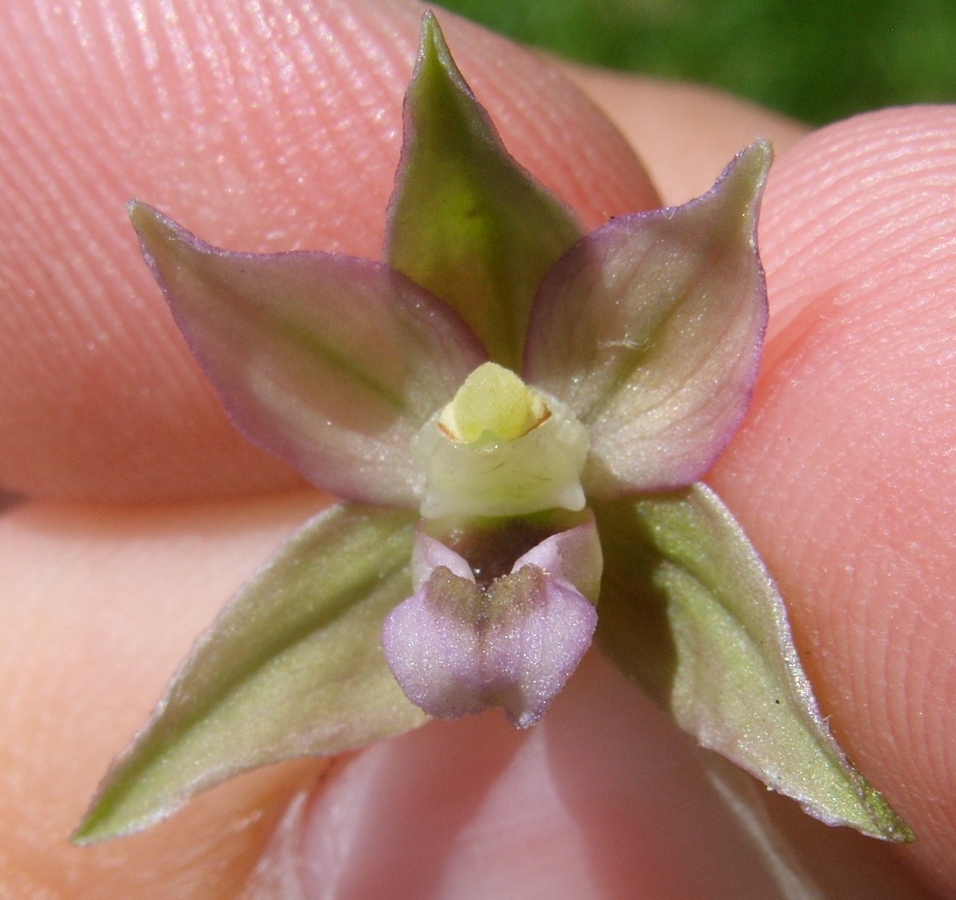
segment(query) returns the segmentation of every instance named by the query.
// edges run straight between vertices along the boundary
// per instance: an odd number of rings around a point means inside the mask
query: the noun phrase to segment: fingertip
[[[298,886],[304,896],[533,896],[695,898],[704,896],[777,897],[799,889],[815,896],[818,888],[838,890],[841,897],[919,897],[881,844],[862,848],[860,835],[809,822],[793,802],[772,816],[784,826],[778,833],[762,809],[766,791],[746,774],[734,770],[744,787],[715,787],[690,739],[597,653],[591,653],[540,723],[526,733],[513,730],[499,713],[431,724],[337,764],[309,801],[293,814],[299,833]],[[816,872],[821,846],[830,849],[819,881]],[[878,872],[880,887],[875,894],[871,877]],[[792,848],[786,843],[795,832],[800,840]]]
[[[683,203],[706,192],[736,153],[760,138],[769,140],[779,156],[809,131],[808,126],[708,86],[645,77],[564,63],[562,67],[569,77],[585,91],[615,123],[639,154],[667,206]]]
[[[951,492],[956,426],[950,403],[956,379],[956,210],[951,202],[956,181],[956,109],[919,107],[868,114],[821,130],[782,155],[767,186],[760,235],[773,317],[763,370],[749,419],[712,474],[712,483],[729,502],[759,546],[789,600],[799,648],[833,726],[851,756],[916,830],[918,843],[900,851],[943,889],[952,891],[952,847],[956,845],[956,780],[945,761],[956,749],[956,667],[952,655],[956,631],[948,600],[956,564],[952,548],[956,511]]]

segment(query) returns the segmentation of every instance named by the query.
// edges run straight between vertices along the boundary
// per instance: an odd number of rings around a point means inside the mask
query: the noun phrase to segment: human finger
[[[81,507],[52,504],[24,505],[0,517],[0,607],[5,625],[0,634],[0,679],[5,687],[0,704],[0,894],[13,897],[58,896],[79,900],[141,898],[145,900],[235,900],[291,797],[312,783],[324,763],[309,760],[266,769],[235,779],[195,800],[181,815],[144,834],[92,847],[73,847],[68,840],[108,766],[148,714],[180,659],[226,598],[279,541],[325,501],[312,495],[204,505],[135,508]]]
[[[956,174],[956,109],[917,107],[874,113],[828,127],[803,140],[778,160],[765,195],[760,234],[772,310],[771,335],[750,416],[712,475],[712,482],[734,509],[781,584],[789,603],[799,650],[834,730],[851,756],[913,826],[919,841],[898,851],[945,894],[956,892],[956,778],[951,762],[956,752],[956,619],[952,614],[956,512],[952,491],[956,429],[951,403],[956,381],[956,217],[952,203]]]
[[[739,98],[705,85],[649,78],[567,64],[563,64],[562,70],[595,101],[637,150],[665,205],[678,205],[702,194],[711,186],[733,156],[758,138],[770,139],[777,154],[781,154],[811,130],[808,126]]]

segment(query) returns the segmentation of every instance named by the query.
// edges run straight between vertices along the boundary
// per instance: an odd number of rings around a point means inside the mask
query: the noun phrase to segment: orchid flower
[[[240,430],[343,501],[314,518],[243,588],[194,647],[153,716],[108,776],[75,839],[89,841],[139,830],[174,812],[195,792],[248,768],[302,755],[341,753],[416,727],[432,716],[454,717],[500,706],[518,728],[538,722],[595,638],[604,652],[702,742],[800,801],[813,815],[887,839],[909,840],[908,829],[848,761],[825,725],[793,645],[784,605],[768,572],[731,514],[701,479],[743,419],[756,377],[767,315],[766,291],[756,246],[757,207],[772,155],[761,141],[737,155],[709,193],[683,206],[621,217],[584,236],[573,214],[513,161],[455,65],[433,15],[424,16],[420,52],[405,102],[405,139],[389,216],[384,263],[313,251],[260,256],[215,249],[146,204],[131,203],[130,216],[176,320]]]

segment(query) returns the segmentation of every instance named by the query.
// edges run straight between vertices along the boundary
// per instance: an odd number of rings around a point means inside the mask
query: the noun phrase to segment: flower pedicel
[[[306,524],[234,598],[193,648],[149,722],[109,773],[74,839],[88,842],[140,830],[178,810],[194,793],[238,772],[297,756],[341,753],[416,727],[433,715],[451,718],[499,706],[518,728],[538,722],[594,639],[625,675],[645,688],[697,739],[796,799],[814,816],[890,840],[913,839],[906,826],[845,758],[823,721],[793,645],[782,600],[755,551],[718,497],[699,481],[741,423],[755,381],[767,314],[765,288],[755,240],[757,209],[772,152],[762,141],[739,153],[709,193],[681,207],[622,217],[583,237],[573,214],[514,163],[456,67],[432,14],[423,19],[420,53],[405,101],[405,132],[383,263],[314,252],[259,256],[216,250],[141,202],[130,204],[131,220],[178,323],[238,427],[322,488],[345,499]]]

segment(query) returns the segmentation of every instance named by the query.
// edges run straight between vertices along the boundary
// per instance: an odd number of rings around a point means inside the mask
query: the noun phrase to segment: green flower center
[[[542,397],[511,371],[495,363],[487,362],[473,371],[459,389],[451,403],[446,406],[439,419],[439,424],[448,436],[455,440],[474,443],[482,439],[514,440],[523,436],[549,417],[550,412]]]
[[[587,432],[565,404],[526,385],[519,376],[499,365],[487,362],[470,373],[451,402],[432,417],[419,434],[416,449],[423,466],[425,481],[421,509],[422,517],[467,516],[518,517],[554,509],[581,510],[586,503],[580,480],[589,445]]]

